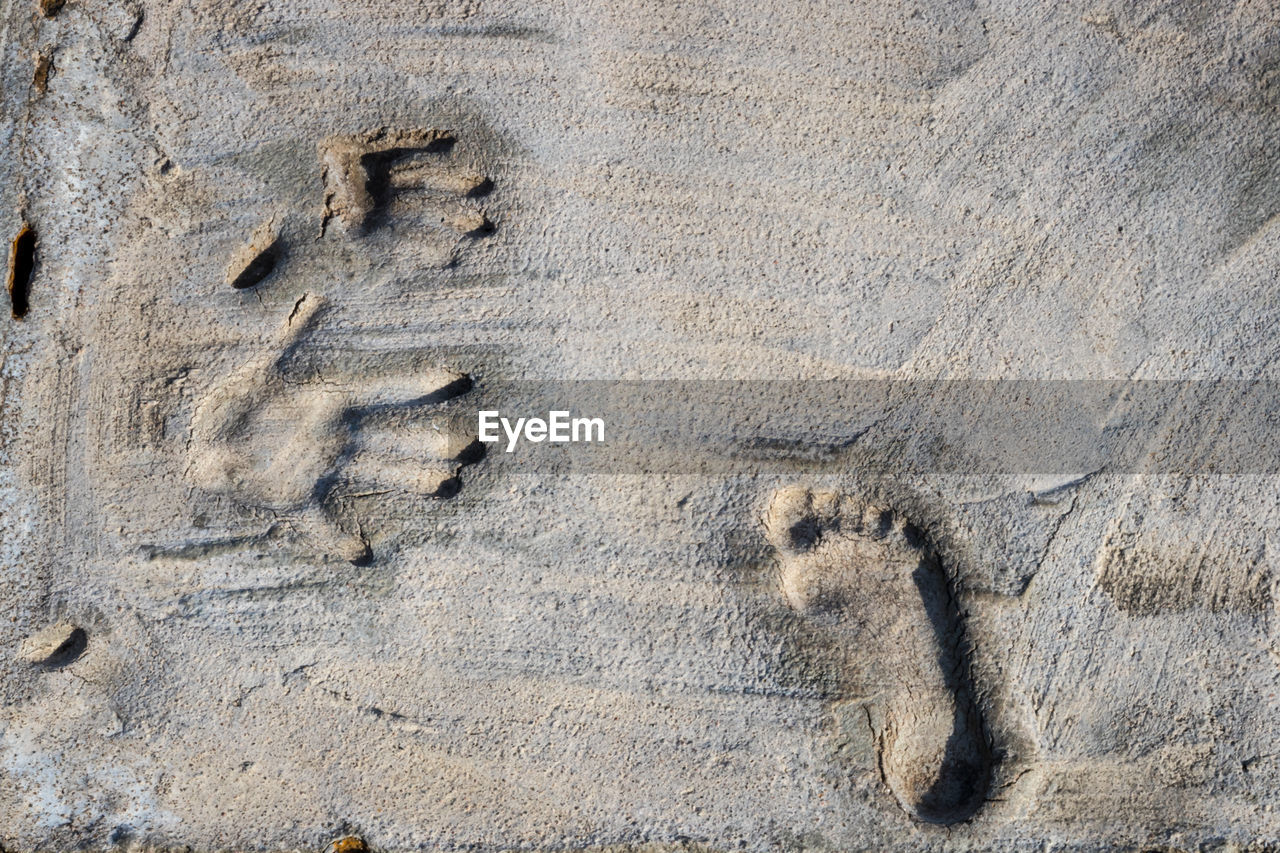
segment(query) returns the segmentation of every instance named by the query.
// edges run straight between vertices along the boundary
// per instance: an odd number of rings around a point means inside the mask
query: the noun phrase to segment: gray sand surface
[[[1108,380],[1141,396],[1152,383],[1280,379],[1280,9],[1273,0],[726,2],[719,0],[409,0],[1,0],[0,232],[9,243],[14,319],[0,322],[0,838],[4,850],[315,850],[353,834],[378,851],[703,846],[711,850],[970,850],[1271,849],[1280,842],[1280,642],[1275,591],[1280,469],[1266,463],[1274,410],[1263,404],[1215,468],[1222,422],[1237,406],[1131,406],[1126,390],[1078,410],[1084,438],[1123,434],[1143,451],[1125,464],[982,466],[952,443],[908,422],[782,403],[788,383],[942,380]],[[713,386],[733,388],[727,413],[674,437],[635,428],[626,452],[569,444],[505,449],[475,442],[479,409],[505,410],[544,380],[672,380],[669,410],[617,403],[617,419],[696,415]]]

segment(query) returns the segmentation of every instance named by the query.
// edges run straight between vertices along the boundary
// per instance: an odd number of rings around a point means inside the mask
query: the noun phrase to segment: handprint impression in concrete
[[[321,378],[303,378],[291,375],[289,356],[323,312],[324,299],[308,293],[300,300],[270,346],[235,371],[199,403],[193,418],[190,475],[203,488],[229,494],[244,504],[271,509],[303,528],[320,547],[355,562],[372,556],[361,531],[345,530],[325,500],[336,489],[353,492],[395,488],[426,496],[451,497],[456,494],[458,469],[478,458],[478,447],[465,432],[448,429],[413,429],[414,421],[386,415],[443,403],[471,389],[469,377],[448,370],[432,369],[381,376],[361,376],[358,382],[332,384]]]
[[[493,187],[489,178],[450,164],[446,157],[456,142],[451,134],[433,130],[392,131],[384,128],[360,134],[330,137],[318,146],[324,170],[325,202],[322,229],[336,216],[351,235],[360,235],[385,223],[392,203],[399,194],[425,195],[431,203],[417,206],[418,211],[429,211],[422,225],[447,228],[466,238],[486,236],[495,228],[483,213],[465,201],[486,195]]]
[[[298,367],[294,355],[327,312],[325,297],[308,292],[299,299],[269,345],[218,383],[197,405],[193,416],[188,475],[201,488],[227,495],[244,506],[267,509],[304,534],[321,551],[361,563],[373,557],[364,531],[341,518],[333,496],[394,490],[449,499],[458,492],[460,467],[479,460],[483,451],[472,435],[445,422],[423,423],[423,416],[471,389],[470,376],[412,360],[383,375],[321,376]],[[486,235],[494,229],[483,213],[461,201],[489,191],[489,179],[458,170],[439,157],[452,146],[452,136],[436,131],[381,131],[328,139],[319,147],[326,181],[325,220],[337,215],[352,238],[376,228],[394,193],[428,192],[427,216],[465,240]]]

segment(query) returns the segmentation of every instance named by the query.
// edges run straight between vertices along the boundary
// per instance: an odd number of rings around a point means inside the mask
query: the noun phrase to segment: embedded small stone
[[[332,853],[367,853],[368,847],[362,838],[355,836],[348,836],[331,843],[331,849]]]
[[[70,663],[80,656],[87,645],[87,633],[81,628],[69,623],[58,623],[45,628],[23,641],[19,654],[20,659],[34,665],[53,667],[60,667]]]

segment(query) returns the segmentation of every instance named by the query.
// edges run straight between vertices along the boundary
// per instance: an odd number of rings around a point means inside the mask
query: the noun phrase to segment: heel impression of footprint
[[[781,592],[789,606],[859,653],[876,656],[874,669],[886,676],[877,696],[871,700],[881,778],[905,812],[917,820],[944,825],[966,820],[976,813],[987,797],[993,769],[992,751],[974,697],[964,650],[963,626],[946,573],[922,533],[893,512],[846,495],[793,487],[775,493],[765,517],[766,536],[778,555]]]

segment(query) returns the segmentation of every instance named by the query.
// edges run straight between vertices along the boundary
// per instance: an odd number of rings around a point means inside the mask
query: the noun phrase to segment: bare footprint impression
[[[913,818],[930,823],[951,824],[970,818],[986,799],[992,773],[992,752],[974,700],[965,653],[963,625],[945,571],[922,532],[895,513],[849,496],[791,486],[774,494],[765,519],[767,538],[779,556],[781,594],[792,608],[858,656],[870,659],[876,683],[848,685],[865,707],[875,735],[880,775],[902,808]]]

